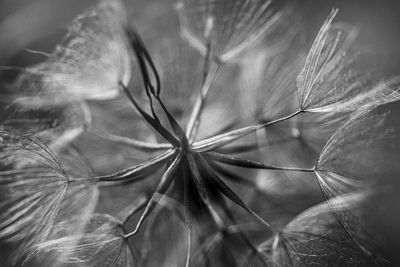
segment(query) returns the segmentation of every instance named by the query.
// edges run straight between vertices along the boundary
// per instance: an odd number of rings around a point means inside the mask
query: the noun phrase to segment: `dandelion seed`
[[[134,256],[129,248],[127,241],[124,237],[124,230],[120,221],[108,215],[98,214],[93,214],[87,224],[86,228],[82,234],[68,236],[64,236],[66,228],[67,231],[76,224],[80,224],[80,218],[71,218],[67,221],[61,222],[55,226],[50,240],[41,243],[36,246],[36,253],[46,252],[58,253],[62,255],[58,260],[64,263],[74,264],[88,266],[125,266],[136,266]]]
[[[68,33],[46,61],[30,68],[17,79],[15,87],[21,90],[21,96],[14,101],[25,107],[34,107],[63,105],[70,102],[92,99],[100,100],[117,97],[119,90],[119,84],[121,80],[126,86],[130,78],[130,54],[125,35],[126,15],[123,8],[118,0],[101,1],[96,7],[77,17],[69,28]]]
[[[61,167],[50,152],[45,150],[43,146],[37,141],[28,137],[20,137],[14,136],[5,132],[0,132],[1,136],[4,140],[1,146],[0,153],[1,162],[3,169],[0,173],[0,189],[2,193],[2,199],[0,204],[3,210],[0,216],[0,239],[16,242],[21,242],[17,257],[23,255],[31,245],[45,240],[55,219],[68,185],[68,179]]]
[[[315,168],[316,173],[322,188],[328,196],[334,196],[373,186],[384,185],[391,182],[390,173],[397,167],[390,160],[398,148],[397,139],[396,123],[393,115],[389,114],[385,108],[374,108],[376,109],[365,110],[354,116],[337,130],[328,141],[322,150]],[[388,130],[387,125],[391,125],[392,130]],[[379,168],[371,168],[371,166],[379,166]]]
[[[354,41],[356,34],[356,30],[344,24],[331,23],[339,10],[333,10],[321,28],[314,42],[308,55],[304,66],[297,79],[297,83],[300,106],[304,110],[312,112],[341,112],[352,111],[361,108],[367,108],[399,100],[399,82],[398,78],[394,78],[381,82],[372,81],[363,75],[359,74],[352,69],[353,58],[346,53],[350,44]]]
[[[19,76],[13,85],[13,92],[10,103],[10,115],[5,123],[5,129],[10,130],[24,131],[17,122],[23,119],[33,120],[41,120],[44,113],[50,124],[39,125],[42,129],[35,129],[25,124],[25,131],[34,132],[55,152],[63,148],[83,132],[91,122],[91,112],[84,100],[101,100],[113,98],[119,95],[121,81],[125,85],[129,83],[131,70],[130,61],[130,51],[127,42],[125,30],[127,20],[126,15],[121,3],[117,0],[101,1],[97,6],[78,16],[68,30],[67,34],[61,42],[44,62],[26,69]]]
[[[262,245],[264,253],[269,254],[270,263],[274,266],[331,266],[335,265],[346,266],[379,266],[378,262],[375,258],[366,256],[364,250],[355,239],[361,226],[352,213],[358,208],[360,202],[364,200],[367,195],[364,193],[357,193],[344,196],[333,200],[329,203],[320,204],[305,211],[292,220],[282,231],[272,239],[266,242]],[[342,220],[346,220],[346,225],[344,226],[338,222],[336,212],[341,212]]]
[[[16,136],[6,132],[0,132],[3,142],[0,148],[0,157],[3,170],[0,173],[0,189],[2,197],[0,204],[2,211],[0,218],[0,239],[19,243],[19,248],[15,254],[14,258],[17,259],[26,255],[33,245],[46,240],[52,226],[59,214],[59,209],[64,209],[64,212],[69,205],[69,215],[73,214],[73,210],[70,205],[63,201],[68,192],[67,190],[70,184],[70,180],[62,167],[51,151],[37,140],[29,136]],[[80,203],[79,210],[91,203]],[[78,199],[79,195],[75,194],[74,198]],[[91,212],[89,207],[85,212]],[[93,199],[92,203],[97,201]]]

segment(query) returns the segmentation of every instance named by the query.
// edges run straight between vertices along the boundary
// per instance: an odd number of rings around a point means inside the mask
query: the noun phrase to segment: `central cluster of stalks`
[[[171,13],[165,12],[166,21],[156,18],[153,42],[149,31],[144,38],[129,22],[125,9],[118,0],[102,0],[98,5],[77,17],[62,41],[43,63],[24,69],[7,89],[0,134],[0,239],[16,246],[9,259],[15,266],[38,262],[43,266],[69,265],[100,266],[377,266],[386,262],[380,255],[376,239],[366,220],[367,206],[386,188],[378,177],[388,175],[394,166],[380,173],[370,168],[379,160],[385,165],[388,153],[395,153],[396,128],[385,128],[393,122],[382,105],[399,100],[399,78],[374,79],[355,70],[356,59],[349,53],[358,31],[344,23],[333,23],[338,10],[334,9],[324,22],[308,52],[296,47],[302,40],[295,11],[301,7],[288,1],[260,0],[184,0],[174,5]],[[109,122],[118,134],[112,134],[103,129]],[[141,160],[136,166],[129,158],[132,154]],[[391,142],[391,146],[377,146],[384,140]]]

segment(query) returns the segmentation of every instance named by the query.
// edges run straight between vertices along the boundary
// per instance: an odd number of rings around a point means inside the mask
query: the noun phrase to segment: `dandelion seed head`
[[[136,29],[129,24],[125,8],[119,0],[100,0],[97,5],[76,17],[62,40],[42,63],[26,68],[13,84],[5,121],[0,127],[14,132],[0,132],[0,209],[0,240],[18,243],[13,263],[37,260],[48,265],[111,266],[245,266],[249,265],[288,266],[349,266],[375,264],[374,231],[369,231],[365,215],[372,194],[394,182],[390,176],[400,168],[387,159],[397,156],[395,121],[382,105],[399,100],[399,77],[380,79],[359,69],[358,58],[352,47],[358,30],[348,24],[333,22],[338,10],[334,9],[322,25],[308,53],[303,49],[304,33],[298,24],[302,6],[275,0],[182,0],[175,6],[177,13],[161,4],[163,10],[143,9],[148,28]],[[29,130],[35,134],[17,134]]]

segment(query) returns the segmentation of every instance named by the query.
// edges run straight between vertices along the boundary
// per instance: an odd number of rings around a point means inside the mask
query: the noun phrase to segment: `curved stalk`
[[[162,197],[162,196],[169,187],[172,181],[174,172],[175,172],[176,168],[179,164],[182,157],[182,153],[179,153],[174,159],[170,166],[168,168],[164,173],[158,185],[156,190],[153,194],[151,198],[148,202],[145,209],[142,214],[133,231],[125,235],[124,238],[126,239],[138,233],[144,221],[151,212],[157,203]]]
[[[302,109],[284,117],[268,122],[261,124],[250,126],[245,127],[238,129],[225,133],[212,137],[204,139],[193,144],[193,149],[198,152],[205,152],[216,149],[232,142],[258,130],[290,119],[298,115],[304,111]]]
[[[286,171],[309,172],[314,172],[315,168],[307,168],[289,167],[283,166],[269,165],[259,162],[246,159],[243,159],[238,157],[225,155],[223,154],[213,152],[209,152],[205,154],[215,160],[222,163],[240,167],[257,169],[278,170]]]
[[[152,143],[135,139],[127,137],[120,136],[105,132],[101,132],[95,129],[91,128],[90,127],[87,131],[87,132],[97,136],[104,139],[118,143],[124,144],[143,150],[161,150],[168,149],[172,148],[172,145],[168,143]]]

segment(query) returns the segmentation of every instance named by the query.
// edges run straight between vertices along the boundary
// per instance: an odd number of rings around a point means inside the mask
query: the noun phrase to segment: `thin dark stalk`
[[[219,191],[233,202],[244,209],[245,210],[263,224],[270,230],[276,232],[278,231],[275,227],[265,220],[254,211],[235,193],[219,176],[216,172],[200,154],[199,158],[206,169],[212,171],[214,184]]]
[[[314,168],[307,168],[287,167],[283,166],[269,165],[262,163],[254,161],[233,156],[230,156],[214,152],[209,152],[205,154],[215,160],[222,163],[231,165],[239,167],[250,168],[258,169],[277,170],[289,171],[306,172],[314,172]]]
[[[127,31],[132,43],[132,46],[139,64],[141,72],[146,93],[150,102],[151,111],[155,120],[161,125],[161,124],[154,109],[152,97],[153,95],[157,101],[158,101],[167,117],[170,124],[175,133],[182,140],[186,139],[186,137],[183,130],[175,119],[170,113],[160,98],[161,88],[161,80],[156,67],[151,57],[142,40],[138,34],[133,30],[129,28]],[[152,83],[152,80],[150,76],[150,72],[152,73],[155,79],[155,87]],[[150,71],[148,68],[149,65]]]
[[[152,117],[140,107],[138,103],[137,103],[127,87],[125,87],[121,82],[121,86],[130,100],[133,105],[136,109],[149,124],[162,136],[170,143],[174,146],[179,147],[180,143],[178,139],[174,136],[165,128],[161,125],[161,123]]]
[[[276,199],[275,199],[259,186],[256,181],[255,181],[251,179],[247,179],[239,175],[238,173],[231,170],[226,169],[212,161],[208,162],[217,172],[220,175],[227,180],[228,180],[235,183],[243,185],[253,190],[271,204],[280,210],[281,210],[291,215],[297,215],[291,211],[290,211],[278,203]]]
[[[179,164],[182,157],[182,153],[178,153],[176,157],[175,157],[173,161],[164,173],[156,189],[151,198],[148,202],[145,209],[142,214],[133,231],[125,235],[124,238],[128,238],[138,233],[144,221],[151,212],[155,206],[160,200],[162,196],[168,188],[171,182],[172,182],[174,171],[175,173],[176,168]]]
[[[154,109],[152,97],[151,95],[158,96],[161,89],[161,85],[160,78],[153,62],[143,42],[138,33],[131,28],[127,28],[127,34],[130,39],[132,47],[139,65],[141,73],[146,94],[149,100],[152,113],[155,120],[159,122],[159,120]],[[149,72],[148,67],[149,65],[151,70],[156,80],[156,90],[151,81],[150,73]]]
[[[193,154],[188,154],[188,158],[190,170],[192,172],[195,184],[198,191],[203,201],[210,213],[214,221],[218,228],[219,229],[224,229],[225,225],[222,219],[212,205],[207,191],[203,181],[205,180],[202,178],[197,165]]]
[[[182,142],[188,145],[188,142],[184,131],[177,121],[175,119],[168,110],[164,104],[158,96],[157,99],[164,112],[165,113],[170,124],[174,132]]]

